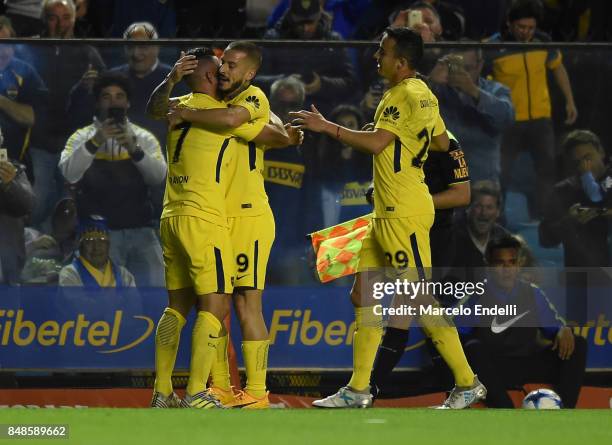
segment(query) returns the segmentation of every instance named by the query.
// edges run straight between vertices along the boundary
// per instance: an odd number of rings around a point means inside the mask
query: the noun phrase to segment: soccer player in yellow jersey
[[[224,347],[219,349],[218,361],[213,365],[212,376],[213,383],[212,390],[226,407],[267,408],[269,404],[266,388],[267,357],[269,346],[268,333],[262,312],[262,295],[264,287],[267,263],[275,234],[274,220],[264,187],[263,168],[264,147],[251,140],[264,123],[268,122],[270,114],[268,99],[260,89],[250,84],[261,64],[261,51],[250,42],[237,41],[232,43],[225,49],[219,73],[219,89],[228,107],[224,109],[192,110],[179,107],[176,111],[180,119],[221,131],[228,131],[242,125],[251,125],[254,131],[237,144],[235,168],[226,200],[231,239],[236,263],[236,279],[234,286],[233,302],[239,319],[243,336],[242,348],[247,378],[246,388],[234,395],[230,386],[226,349],[227,333],[222,338]],[[286,126],[293,144],[298,143],[299,133],[295,128]]]
[[[225,200],[233,169],[237,137],[250,135],[251,128],[237,128],[231,133],[210,131],[199,125],[185,122],[178,125],[172,125],[168,138],[168,153],[169,169],[160,228],[166,271],[166,283],[169,293],[169,304],[159,322],[156,334],[156,375],[154,395],[151,404],[155,407],[183,407],[206,408],[220,407],[219,400],[204,387],[212,365],[216,358],[223,320],[229,311],[235,271],[233,251],[229,234]],[[166,80],[156,88],[149,101],[148,110],[153,117],[164,117],[168,107],[170,93],[174,85],[183,78],[192,91],[189,95],[176,98],[170,102],[197,109],[217,108],[226,106],[214,98],[217,94],[217,73],[220,62],[210,49],[198,48],[181,57]],[[182,328],[186,317],[193,306],[197,307],[197,320],[193,331],[190,374],[185,397],[181,403],[172,390],[171,378]],[[268,142],[289,142],[285,130],[281,128],[280,136],[269,137]]]
[[[423,43],[420,35],[406,28],[389,28],[384,33],[375,56],[380,75],[389,81],[390,89],[384,94],[375,114],[375,125],[373,131],[354,131],[328,121],[313,107],[313,112],[303,111],[289,113],[294,119],[293,123],[310,130],[324,133],[360,150],[374,155],[374,214],[368,235],[364,240],[358,270],[350,296],[355,307],[356,323],[353,347],[354,355],[353,374],[349,383],[332,396],[313,402],[313,406],[330,408],[369,407],[373,404],[369,385],[371,371],[382,333],[382,318],[373,311],[374,301],[371,295],[371,278],[366,278],[366,271],[391,265],[400,276],[416,280],[428,278],[427,268],[431,267],[429,231],[434,219],[433,201],[424,180],[423,165],[430,147],[444,151],[448,151],[449,141],[440,113],[437,100],[425,83],[416,77],[416,67],[423,56]],[[473,373],[466,359],[455,327],[441,317],[420,316],[421,324],[454,374],[456,386],[442,408],[463,408],[485,397],[486,390]],[[416,301],[420,304],[434,304],[433,297],[419,294]]]

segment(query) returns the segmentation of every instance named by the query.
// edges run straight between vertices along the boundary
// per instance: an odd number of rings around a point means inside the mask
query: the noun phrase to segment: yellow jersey
[[[416,78],[409,78],[400,82],[384,94],[375,113],[375,127],[392,132],[397,137],[383,151],[374,156],[373,174],[375,191],[374,198],[374,215],[378,218],[398,218],[429,214],[434,214],[433,202],[425,181],[423,165],[427,157],[432,137],[445,132],[446,128],[440,115],[437,99],[424,82]]]
[[[164,200],[164,206],[161,218],[176,216],[194,216],[222,226],[227,226],[227,217],[225,200],[230,179],[231,165],[234,160],[237,140],[230,135],[219,134],[206,130],[197,124],[185,122],[168,132],[167,141],[168,171]],[[181,105],[197,109],[225,108],[225,104],[203,93],[192,93],[179,98]]]
[[[269,207],[268,199],[264,185],[264,152],[263,147],[257,145],[252,141],[270,120],[270,106],[267,98],[261,89],[254,86],[250,86],[233,99],[227,102],[227,106],[242,106],[250,112],[250,120],[241,126],[233,130],[232,134],[238,137],[236,145],[236,158],[233,164],[233,171],[230,175],[231,181],[226,200],[228,217],[255,216],[263,214]]]

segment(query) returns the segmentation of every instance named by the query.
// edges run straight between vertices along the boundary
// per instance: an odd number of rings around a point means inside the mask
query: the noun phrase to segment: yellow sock
[[[171,308],[166,308],[158,323],[155,338],[155,362],[156,376],[154,386],[154,390],[166,396],[170,395],[173,391],[171,378],[174,367],[180,339],[180,333],[185,323],[184,317],[178,312]]]
[[[373,307],[355,307],[355,330],[353,342],[353,373],[351,379],[348,384],[352,389],[359,391],[365,390],[369,386],[372,369],[375,358],[382,336],[382,317],[374,314]]]
[[[269,345],[269,340],[260,340],[258,341],[242,341],[242,347],[243,355],[247,378],[246,389],[250,395],[256,398],[261,398],[265,396],[266,392],[266,382],[267,364]]]
[[[464,387],[473,385],[475,376],[465,356],[456,328],[447,320],[443,317],[427,316],[422,316],[420,322],[427,335],[432,339],[433,343],[440,354],[453,373],[456,385]]]
[[[187,388],[187,394],[194,395],[205,390],[208,377],[210,374],[212,364],[216,356],[217,345],[219,341],[219,334],[221,330],[221,322],[211,313],[199,310],[193,331],[192,338],[190,373]]]
[[[212,385],[227,391],[229,391],[231,387],[229,367],[228,346],[229,337],[226,331],[225,335],[221,336],[217,345],[217,351],[216,358],[213,363],[211,369]]]

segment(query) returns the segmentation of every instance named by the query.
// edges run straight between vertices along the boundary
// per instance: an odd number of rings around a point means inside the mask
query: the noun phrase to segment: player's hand
[[[98,78],[99,74],[98,70],[94,69],[93,65],[89,64],[87,69],[83,75],[80,81],[81,85],[90,93],[93,91],[93,87],[95,82]]]
[[[300,129],[307,129],[319,133],[324,131],[326,127],[330,124],[317,109],[314,105],[311,105],[311,111],[302,110],[298,112],[289,112],[289,116],[293,119],[292,124]]]
[[[566,105],[566,118],[565,123],[566,125],[570,125],[574,124],[577,118],[578,114],[577,109],[573,101],[571,102],[567,102]]]
[[[558,355],[561,360],[568,360],[574,352],[575,344],[575,340],[574,335],[571,329],[567,326],[561,328],[558,332],[556,337],[555,337],[552,349],[554,350],[558,350]]]
[[[168,76],[169,81],[173,84],[179,83],[185,75],[188,75],[194,72],[198,65],[198,61],[194,55],[185,55],[185,51],[181,51],[181,55],[177,62],[176,62]]]
[[[290,142],[289,145],[293,146],[302,145],[304,138],[304,132],[297,127],[293,126],[288,122],[284,127],[289,137]]]
[[[0,183],[4,184],[8,184],[14,179],[17,173],[17,170],[13,164],[9,162],[5,161],[0,161]]]
[[[182,114],[181,114],[184,107],[177,106],[175,107],[170,108],[166,116],[169,124],[169,128],[174,128],[178,125],[185,121],[182,117]]]
[[[569,212],[569,216],[573,218],[576,221],[581,224],[585,224],[592,220],[600,214],[600,210],[596,208],[588,208],[582,207],[581,203],[576,203],[570,207]]]
[[[176,98],[170,98],[168,102],[168,109],[171,109],[176,107],[179,106],[180,102],[180,99]]]

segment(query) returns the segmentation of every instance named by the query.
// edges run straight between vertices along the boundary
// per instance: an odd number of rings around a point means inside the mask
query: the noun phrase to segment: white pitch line
[[[365,419],[365,423],[372,424],[383,424],[387,423],[387,420],[385,419],[376,418],[372,418],[370,419]]]

